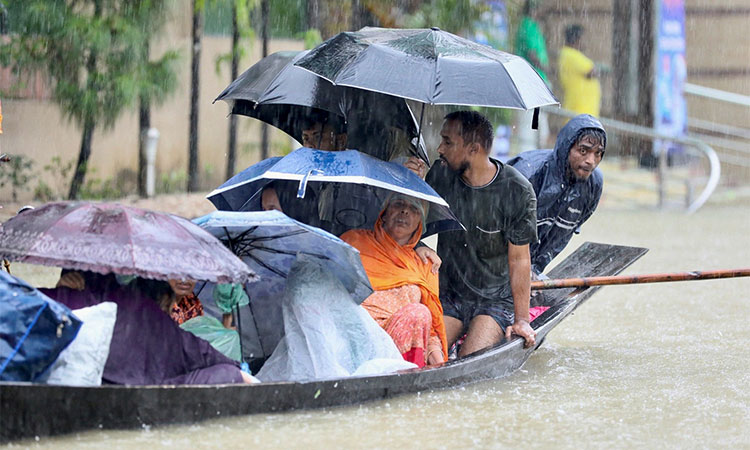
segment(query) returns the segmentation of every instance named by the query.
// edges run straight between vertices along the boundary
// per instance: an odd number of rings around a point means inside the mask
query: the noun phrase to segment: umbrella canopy
[[[246,291],[250,299],[250,309],[242,311],[243,323],[253,326],[243,326],[243,345],[250,349],[254,356],[269,356],[283,335],[282,309],[281,300],[288,274],[299,253],[318,261],[334,275],[358,304],[373,292],[361,262],[358,251],[338,238],[322,230],[296,221],[277,211],[235,212],[217,211],[193,220],[194,223],[225,242],[252,270],[260,275],[261,281],[246,284]]]
[[[385,160],[391,159],[392,153],[416,151],[412,139],[417,136],[417,127],[414,117],[404,99],[375,92],[337,86],[293,64],[308,52],[277,52],[262,59],[248,69],[228,86],[214,101],[223,100],[232,105],[232,113],[252,117],[279,128],[300,142],[306,121],[313,116],[326,117],[326,121],[345,123],[348,137],[348,146]],[[421,153],[425,152],[422,144]]]
[[[385,162],[369,156],[355,150],[332,152],[301,148],[282,158],[271,158],[253,165],[233,177],[209,194],[207,198],[219,209],[238,211],[258,210],[260,205],[260,194],[264,187],[275,180],[290,180],[298,183],[297,198],[304,198],[309,184],[315,189],[320,190],[319,183],[331,183],[368,186],[382,194],[374,196],[383,200],[392,192],[402,193],[430,203],[430,210],[424,232],[425,236],[448,230],[460,230],[464,228],[449,208],[447,203],[425,182],[415,174],[401,165]],[[360,209],[367,218],[363,223],[374,224],[383,202],[352,205],[352,208]],[[307,220],[298,216],[299,220]]]
[[[296,256],[300,253],[319,259],[330,271],[336,275],[358,304],[373,292],[361,262],[358,251],[338,238],[320,229],[303,224],[278,211],[237,212],[231,211],[216,211],[193,220],[194,223],[222,241],[256,273],[261,276],[262,282],[251,284],[251,293],[257,294],[257,288],[272,290],[274,283],[281,283],[282,288],[287,274]]]
[[[435,105],[457,105],[511,108],[525,110],[559,103],[545,83],[527,61],[520,57],[479,44],[438,29],[390,29],[366,27],[356,32],[342,32],[317,46],[294,64],[320,76],[336,85],[354,87],[392,95]]]
[[[215,238],[186,219],[171,215],[116,204],[81,202],[57,202],[24,212],[8,220],[0,226],[0,257],[14,261],[102,273],[114,273],[161,280],[176,279],[206,280],[224,283],[253,281],[257,276]]]

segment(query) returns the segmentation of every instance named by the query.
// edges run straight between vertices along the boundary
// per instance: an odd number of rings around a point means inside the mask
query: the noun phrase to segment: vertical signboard
[[[478,43],[497,49],[506,51],[508,48],[508,31],[507,10],[506,5],[504,0],[487,0],[485,3],[487,8],[482,14],[479,20],[474,25],[472,35],[468,37]],[[503,124],[499,124],[495,130],[495,135],[493,143],[491,156],[504,162],[509,157],[510,141],[510,126]]]
[[[687,107],[684,95],[684,86],[687,74],[685,54],[686,49],[685,28],[685,0],[662,0],[658,2],[656,44],[656,79],[654,109],[654,127],[656,131],[675,137],[680,137],[685,134],[687,126]],[[656,145],[655,152],[667,149],[671,154],[679,148],[674,144],[661,142]]]
[[[508,33],[507,10],[504,0],[488,0],[485,3],[488,8],[474,25],[472,40],[479,43],[501,50],[506,50],[508,46]]]

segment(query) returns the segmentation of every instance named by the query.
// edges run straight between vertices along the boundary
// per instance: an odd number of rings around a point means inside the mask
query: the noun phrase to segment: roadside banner
[[[687,75],[686,63],[685,10],[684,0],[662,0],[658,3],[658,27],[656,35],[656,83],[654,107],[654,127],[656,131],[676,137],[681,137],[685,135],[687,126],[687,107],[684,94],[684,87]],[[667,142],[662,142],[655,146],[655,153],[659,152],[661,148],[666,148],[671,154],[680,152],[680,146],[676,144]]]

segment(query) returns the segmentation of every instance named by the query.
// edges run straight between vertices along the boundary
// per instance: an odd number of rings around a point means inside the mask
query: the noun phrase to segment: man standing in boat
[[[500,341],[504,335],[509,339],[513,333],[524,338],[527,347],[535,345],[535,333],[529,324],[530,270],[529,244],[536,242],[536,200],[532,186],[517,170],[489,157],[493,138],[492,124],[483,116],[475,111],[458,111],[446,115],[441,131],[441,143],[438,148],[441,164],[435,164],[425,179],[450,205],[467,230],[442,233],[438,243],[438,253],[443,261],[440,277],[440,297],[443,308],[447,339],[449,346],[466,331],[466,338],[459,352],[460,357],[493,345]]]
[[[532,270],[535,275],[541,274],[550,261],[564,249],[574,233],[580,232],[580,227],[594,212],[599,202],[603,187],[603,176],[601,170],[597,168],[603,157],[606,145],[606,133],[599,120],[588,114],[581,114],[569,121],[559,132],[554,150],[533,150],[524,152],[507,162],[527,178],[533,186],[537,200],[537,230],[538,240],[530,246]]]

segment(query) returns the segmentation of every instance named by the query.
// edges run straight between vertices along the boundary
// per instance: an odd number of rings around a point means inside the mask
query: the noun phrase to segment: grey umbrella
[[[366,27],[356,32],[343,32],[325,41],[294,63],[339,86],[353,87],[392,95],[433,105],[459,105],[509,108],[526,110],[559,103],[537,72],[523,58],[482,45],[438,29],[391,29]]]

